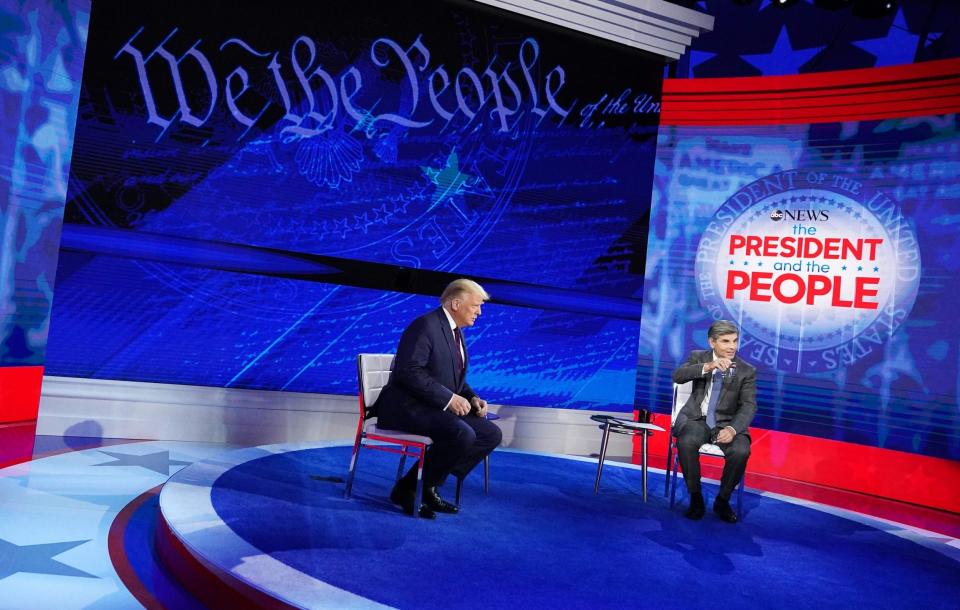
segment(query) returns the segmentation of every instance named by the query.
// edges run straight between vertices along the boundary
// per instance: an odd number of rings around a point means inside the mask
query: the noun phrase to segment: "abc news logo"
[[[829,220],[829,211],[825,210],[806,209],[800,210],[781,210],[777,209],[770,212],[770,219],[774,221],[780,221],[786,219],[794,221],[812,222]]]

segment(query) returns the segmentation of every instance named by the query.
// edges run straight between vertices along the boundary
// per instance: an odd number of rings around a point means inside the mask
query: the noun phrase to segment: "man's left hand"
[[[488,402],[478,397],[474,397],[471,401],[471,404],[475,412],[478,417],[485,418],[487,414],[488,406]]]
[[[731,442],[736,434],[736,430],[729,426],[724,428],[718,433],[717,438],[717,443],[721,443],[725,444]]]

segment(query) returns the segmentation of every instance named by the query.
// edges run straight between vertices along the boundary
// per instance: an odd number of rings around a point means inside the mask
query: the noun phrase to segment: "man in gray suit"
[[[690,497],[690,505],[686,515],[690,519],[701,519],[705,512],[704,500],[701,492],[699,448],[704,443],[716,443],[724,453],[725,461],[719,491],[712,508],[724,522],[736,523],[738,516],[729,503],[730,496],[745,472],[751,444],[748,428],[756,412],[756,368],[736,356],[739,339],[739,330],[731,321],[717,320],[708,329],[709,350],[693,351],[687,361],[673,372],[673,381],[679,384],[692,382],[692,394],[681,410],[674,424],[673,433],[677,438],[678,456]]]

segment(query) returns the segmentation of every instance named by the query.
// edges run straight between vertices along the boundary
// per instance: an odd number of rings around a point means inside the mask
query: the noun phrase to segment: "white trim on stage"
[[[239,445],[259,445],[290,442],[328,441],[353,441],[359,410],[357,397],[302,393],[46,376],[43,381],[37,434],[130,439],[215,442]],[[504,434],[503,446],[523,450],[572,455],[589,455],[599,452],[601,434],[597,423],[590,420],[590,415],[603,414],[625,417],[625,412],[613,412],[492,405],[491,410],[502,416],[498,423]],[[632,451],[631,436],[611,435],[607,457],[629,457]]]

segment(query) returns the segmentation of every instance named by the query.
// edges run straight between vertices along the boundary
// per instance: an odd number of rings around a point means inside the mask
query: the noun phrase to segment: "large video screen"
[[[758,367],[758,427],[955,459],[960,457],[960,417],[957,410],[960,320],[957,315],[957,272],[960,255],[960,136],[955,115],[840,123],[757,127],[664,127],[659,138],[649,240],[638,374],[638,402],[669,412],[670,374],[692,349],[707,349],[706,330],[713,319],[730,319],[741,327],[740,355]]]
[[[42,366],[44,362],[62,217],[67,186],[89,15],[89,0],[71,0],[55,4],[36,0],[0,3],[0,367]],[[0,410],[0,419],[6,417],[13,405],[5,404]]]
[[[352,285],[163,262],[156,236],[251,246],[266,252],[300,253],[501,281],[510,306],[493,301],[466,338],[471,354],[471,384],[490,401],[521,405],[632,410],[643,268],[662,73],[661,60],[471,2],[350,0],[323,2],[177,2],[124,5],[94,1],[66,216],[66,230],[79,225],[131,230],[152,237],[124,252],[64,250],[58,272],[47,371],[58,375],[347,394],[356,392],[355,357],[361,351],[391,352],[409,320],[437,305],[435,296],[398,292],[371,279]]]

